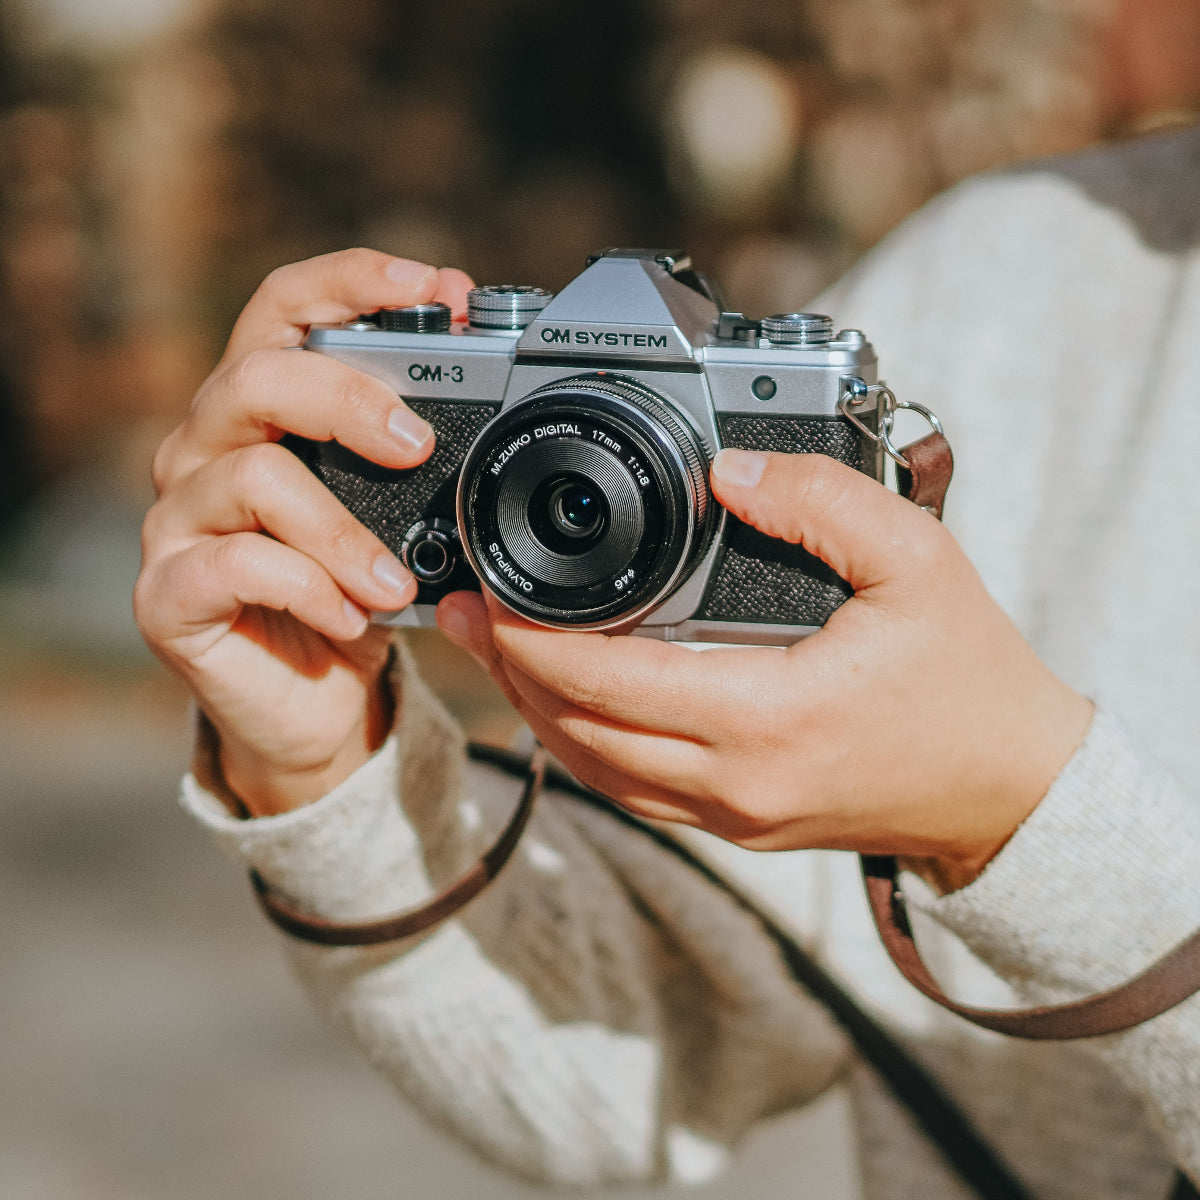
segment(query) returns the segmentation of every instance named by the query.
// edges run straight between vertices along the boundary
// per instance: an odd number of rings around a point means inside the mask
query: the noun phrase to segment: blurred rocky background
[[[558,0],[355,0],[0,0],[0,907],[0,1196],[19,1198],[458,1196],[470,1186],[510,1194],[464,1159],[405,1151],[418,1127],[353,1058],[333,1047],[289,987],[271,936],[250,913],[243,883],[174,813],[171,794],[188,749],[186,699],[141,648],[128,613],[152,448],[185,411],[236,313],[262,276],[279,263],[358,243],[469,270],[480,281],[563,285],[591,250],[610,244],[682,245],[723,284],[729,305],[756,314],[799,307],[930,196],[970,173],[1198,116],[1200,45],[1145,42],[1145,29],[1189,0],[639,0],[575,6]],[[417,647],[474,733],[504,740],[514,726],[470,667],[432,638]],[[792,1194],[794,1161],[786,1138],[735,1184],[745,1196]]]

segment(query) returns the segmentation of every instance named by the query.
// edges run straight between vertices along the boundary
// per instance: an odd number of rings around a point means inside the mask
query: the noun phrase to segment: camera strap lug
[[[944,500],[953,470],[953,456],[940,420],[932,410],[916,402],[899,400],[883,382],[869,385],[855,375],[845,378],[839,405],[840,411],[865,437],[880,445],[896,465],[898,489],[901,494],[940,520],[943,514]],[[894,417],[898,409],[913,411],[927,421],[932,430],[928,435],[899,449],[893,441]],[[860,415],[873,397],[879,405],[878,430],[870,428]]]

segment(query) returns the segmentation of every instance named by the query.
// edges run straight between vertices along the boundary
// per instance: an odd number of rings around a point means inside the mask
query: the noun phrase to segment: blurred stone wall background
[[[9,0],[0,9],[0,163],[0,275],[7,454],[1,494],[8,513],[29,490],[110,455],[140,471],[148,447],[183,410],[236,312],[261,276],[279,263],[357,242],[466,269],[484,281],[523,280],[556,287],[572,276],[587,251],[607,243],[681,244],[722,281],[733,305],[755,313],[799,305],[927,198],[973,171],[1082,145],[1124,130],[1162,100],[1113,74],[1110,51],[1147,0],[763,0],[747,7],[706,0],[614,0],[586,7],[545,0],[360,0],[351,7],[310,0]]]
[[[406,1153],[391,1101],[354,1058],[331,1048],[287,983],[272,936],[253,919],[239,879],[171,811],[175,777],[187,754],[186,699],[141,648],[128,613],[152,449],[185,410],[237,311],[263,275],[280,263],[356,243],[466,269],[482,281],[563,285],[604,244],[681,245],[723,283],[730,306],[755,314],[799,307],[928,197],[972,172],[1194,115],[1199,87],[1163,86],[1161,51],[1137,53],[1142,22],[1186,0],[618,0],[586,5],[553,0],[0,0],[0,906],[9,918],[0,931],[0,1195],[18,1197],[264,1197],[509,1194],[496,1180]],[[505,739],[513,725],[470,667],[434,638],[417,649],[473,732]],[[759,1174],[739,1194],[790,1195],[795,1181],[785,1142],[775,1191]]]

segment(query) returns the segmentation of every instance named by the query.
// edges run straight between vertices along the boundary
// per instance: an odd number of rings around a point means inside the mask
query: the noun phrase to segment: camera
[[[827,454],[882,481],[874,350],[859,330],[835,331],[828,316],[788,312],[754,321],[723,309],[713,285],[679,252],[615,249],[590,257],[586,268],[556,295],[529,285],[477,287],[470,293],[465,324],[439,303],[381,310],[344,325],[312,327],[305,346],[386,381],[435,430],[437,446],[429,460],[412,470],[383,469],[334,443],[290,439],[288,444],[358,518],[402,559],[419,582],[416,602],[397,614],[374,614],[377,621],[431,626],[437,601],[452,590],[486,588],[517,614],[549,627],[634,633],[677,641],[786,645],[819,628],[852,592],[845,580],[801,547],[760,533],[724,511],[708,488],[708,466],[720,447]],[[857,395],[854,422],[843,415],[841,401]]]

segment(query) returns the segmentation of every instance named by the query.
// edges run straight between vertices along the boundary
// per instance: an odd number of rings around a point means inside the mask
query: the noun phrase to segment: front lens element
[[[587,484],[568,481],[556,485],[550,497],[551,519],[558,530],[570,538],[589,538],[600,530],[603,517],[600,498]]]

